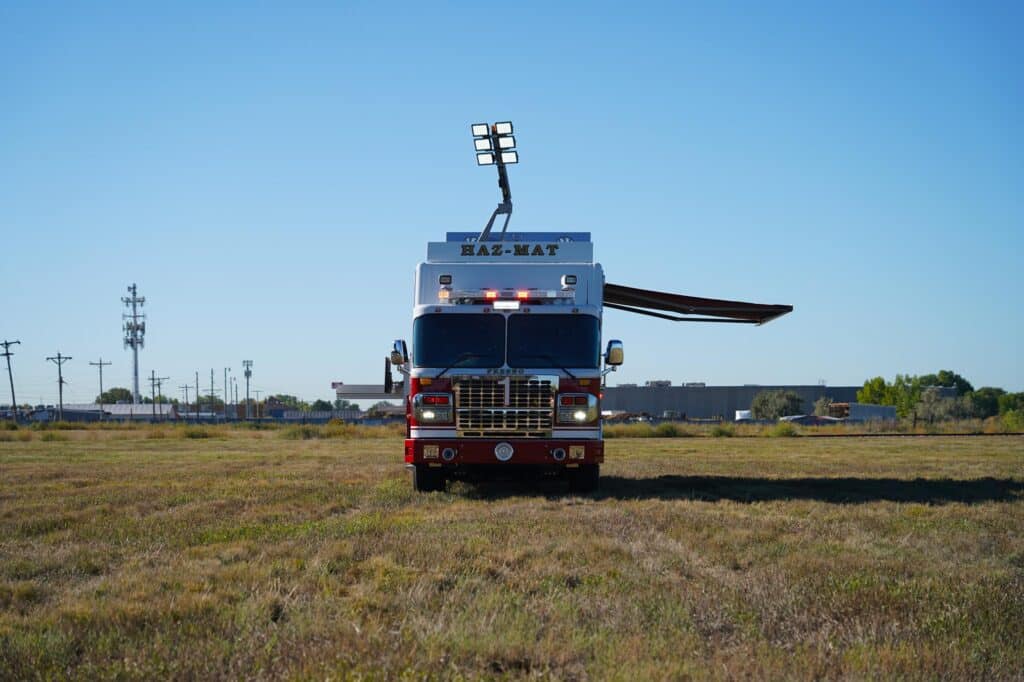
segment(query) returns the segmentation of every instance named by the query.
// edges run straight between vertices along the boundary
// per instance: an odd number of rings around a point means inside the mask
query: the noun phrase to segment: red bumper
[[[470,465],[484,464],[493,465],[550,465],[559,466],[603,463],[603,440],[542,439],[445,439],[417,438],[405,440],[405,462],[411,464]],[[500,460],[496,454],[496,447],[501,444],[508,444],[513,448],[512,455],[505,461]]]

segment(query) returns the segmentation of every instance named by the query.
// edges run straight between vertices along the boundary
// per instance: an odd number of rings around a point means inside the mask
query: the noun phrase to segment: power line
[[[122,315],[124,322],[123,329],[125,333],[124,342],[124,347],[133,349],[133,404],[139,404],[141,400],[139,385],[138,350],[144,347],[144,338],[146,330],[145,314],[138,311],[145,303],[145,297],[137,297],[137,287],[134,282],[128,289],[131,297],[122,297],[122,301],[131,311]]]
[[[12,374],[11,357],[13,354],[9,347],[16,344],[20,345],[20,340],[11,341],[5,340],[0,343],[4,348],[2,355],[6,358],[10,385],[12,414],[16,422],[18,418],[18,413]]]
[[[89,362],[89,365],[99,367],[99,386],[100,392],[98,401],[100,407],[101,421],[103,417],[103,366],[111,366],[112,362],[104,362],[101,356],[98,362]]]
[[[64,417],[63,408],[63,386],[65,382],[62,377],[62,365],[67,361],[73,358],[70,356],[62,356],[58,350],[58,354],[54,357],[46,357],[47,360],[55,363],[58,368],[59,405],[59,420],[63,421]]]

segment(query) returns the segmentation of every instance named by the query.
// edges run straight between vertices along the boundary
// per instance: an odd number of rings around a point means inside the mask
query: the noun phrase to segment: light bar
[[[518,153],[515,151],[502,151],[501,154],[501,162],[504,164],[514,164],[518,163]]]
[[[498,138],[498,145],[500,149],[513,149],[516,145],[514,136],[505,136]],[[487,149],[490,149],[489,145]]]
[[[495,157],[493,153],[488,152],[486,153],[477,153],[477,161],[478,165],[491,165],[495,164]]]
[[[507,122],[496,122],[494,125],[495,132],[499,135],[511,135],[513,132],[513,126],[511,122],[505,121]]]
[[[492,150],[492,144],[491,140],[488,136],[487,138],[478,138],[474,139],[474,143],[476,151],[488,151]]]
[[[480,137],[489,136],[490,132],[488,124],[484,123],[480,123],[476,124],[472,124],[471,127],[472,135],[475,137]]]

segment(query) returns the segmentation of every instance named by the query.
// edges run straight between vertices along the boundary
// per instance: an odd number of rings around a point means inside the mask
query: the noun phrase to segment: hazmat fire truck
[[[602,379],[624,362],[623,342],[611,339],[602,347],[602,312],[607,307],[670,320],[761,324],[793,310],[791,306],[743,303],[663,293],[607,283],[601,264],[595,262],[589,232],[508,232],[512,206],[507,167],[519,161],[511,122],[471,126],[479,165],[496,165],[502,198],[482,232],[448,232],[444,241],[427,243],[427,259],[416,267],[411,349],[404,340],[395,341],[385,367],[384,392],[367,394],[364,388],[335,384],[339,397],[403,397],[406,413],[405,459],[416,491],[442,490],[448,479],[527,471],[566,477],[572,490],[586,493],[597,488],[604,455],[601,414]],[[499,215],[505,218],[500,232],[492,230]],[[392,378],[393,369],[404,375],[398,382]]]

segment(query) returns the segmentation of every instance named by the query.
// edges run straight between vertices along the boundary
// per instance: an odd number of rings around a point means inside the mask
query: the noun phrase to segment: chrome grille
[[[459,437],[550,437],[553,423],[554,401],[558,383],[557,377],[529,376],[466,376],[453,378],[456,412],[456,427]]]

